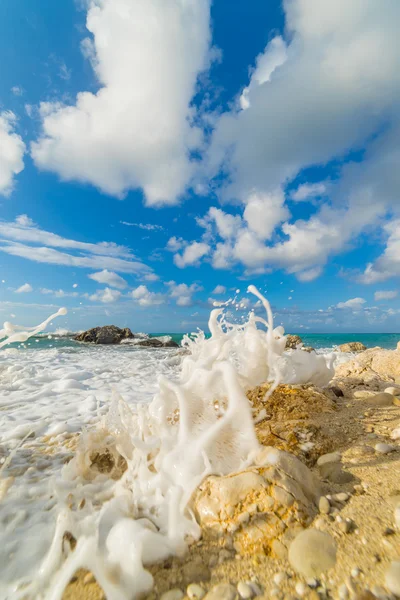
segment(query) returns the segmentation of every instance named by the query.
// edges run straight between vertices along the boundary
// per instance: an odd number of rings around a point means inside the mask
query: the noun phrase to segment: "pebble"
[[[274,583],[279,586],[280,585],[289,578],[285,572],[279,572],[274,575],[273,578]]]
[[[181,599],[185,597],[183,593],[180,589],[176,588],[177,589],[173,589],[166,592],[161,595],[160,600],[183,600]]]
[[[391,437],[393,440],[397,440],[400,439],[400,427],[395,429],[391,432]]]
[[[394,446],[384,443],[379,443],[375,445],[375,451],[380,454],[387,454],[394,451],[396,449]]]
[[[254,591],[252,587],[249,583],[243,582],[239,582],[237,589],[240,597],[244,600],[250,599],[254,597]]]
[[[388,393],[383,392],[378,394],[368,397],[368,403],[371,404],[375,406],[389,406],[393,404],[394,397],[393,395]]]
[[[349,501],[350,496],[349,494],[344,492],[342,492],[335,494],[333,497],[333,499],[338,501],[342,503],[347,502],[348,499]]]
[[[396,396],[395,396],[393,400],[393,405],[398,406],[400,406],[400,398]]]
[[[399,396],[400,394],[400,388],[394,387],[389,387],[385,389],[384,392],[390,394],[394,396]]]
[[[204,589],[196,583],[191,583],[187,588],[187,596],[188,596],[190,600],[200,600],[204,597],[206,593]]]
[[[340,522],[339,522],[338,526],[339,530],[346,534],[351,532],[349,531],[351,531],[353,527],[353,522],[349,519],[347,519]]]
[[[298,572],[307,577],[315,577],[326,571],[335,565],[336,561],[336,545],[333,539],[329,534],[313,529],[307,529],[299,534],[290,545],[289,552],[289,561],[292,567]]]
[[[304,583],[300,582],[298,582],[295,587],[295,590],[297,594],[301,597],[303,597],[307,591],[307,587]]]
[[[353,398],[361,399],[374,396],[375,394],[373,391],[369,390],[356,390],[353,395],[355,397]]]
[[[341,454],[338,452],[332,452],[334,453],[330,453],[322,455],[318,458],[317,463],[318,466],[321,466],[325,464],[332,463],[340,462],[341,460]]]
[[[236,588],[229,584],[223,583],[224,584],[219,584],[212,588],[212,589],[204,598],[204,600],[237,600],[237,595]]]
[[[400,504],[399,504],[395,507],[394,514],[394,518],[395,524],[398,529],[400,529]]]
[[[400,595],[400,560],[398,561],[393,561],[385,575],[385,584],[389,591],[396,595]]]
[[[320,513],[325,514],[329,514],[330,510],[330,503],[328,499],[324,496],[321,496],[319,500],[319,509]]]

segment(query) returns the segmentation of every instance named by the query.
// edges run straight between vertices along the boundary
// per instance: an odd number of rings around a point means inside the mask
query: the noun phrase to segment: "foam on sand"
[[[149,405],[137,405],[134,411],[119,394],[114,393],[108,409],[96,431],[83,433],[75,456],[62,470],[61,477],[50,488],[58,506],[58,519],[51,546],[34,577],[22,578],[18,572],[9,591],[13,598],[41,598],[56,600],[61,598],[63,591],[76,570],[83,567],[92,571],[109,600],[127,600],[152,588],[152,577],[145,566],[171,555],[184,554],[189,543],[201,536],[201,530],[188,506],[192,493],[208,474],[224,475],[240,471],[255,461],[260,449],[255,433],[251,408],[244,391],[267,380],[276,382],[327,384],[332,377],[334,355],[324,356],[297,350],[286,352],[283,328],[274,329],[271,309],[267,301],[252,285],[248,290],[259,298],[266,310],[267,320],[250,313],[247,323],[238,325],[227,322],[223,308],[212,310],[209,322],[211,337],[207,340],[202,332],[183,341],[189,352],[182,361],[179,379],[174,381],[162,375],[158,378],[158,391]],[[11,327],[5,333],[14,341]]]

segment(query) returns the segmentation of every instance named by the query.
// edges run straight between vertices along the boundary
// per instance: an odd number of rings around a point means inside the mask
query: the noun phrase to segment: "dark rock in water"
[[[135,337],[129,328],[124,328],[122,329],[113,325],[106,325],[108,326],[96,327],[76,335],[74,340],[88,343],[103,344],[117,344],[126,339],[131,339]]]
[[[156,338],[146,338],[136,343],[135,345],[143,347],[147,347],[160,348],[171,347],[175,348],[180,346],[177,343],[172,340],[167,340],[169,341],[164,342]]]
[[[362,352],[366,350],[367,349],[365,345],[360,342],[350,342],[338,346],[338,349],[342,352]]]
[[[286,336],[286,342],[285,349],[295,349],[298,345],[303,344],[303,342],[299,335],[290,335],[290,334]]]

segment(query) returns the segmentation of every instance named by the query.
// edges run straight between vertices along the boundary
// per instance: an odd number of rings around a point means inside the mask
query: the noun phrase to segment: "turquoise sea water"
[[[332,333],[322,334],[304,333],[300,332],[299,334],[306,346],[311,346],[317,350],[327,349],[328,350],[333,349],[337,346],[346,342],[357,341],[361,342],[368,348],[379,346],[386,349],[395,349],[400,338],[400,333],[395,333],[391,334],[385,333]],[[40,336],[32,338],[24,345],[18,344],[12,345],[15,347],[31,349],[58,348],[68,348],[77,350],[78,352],[80,348],[89,346],[75,342],[71,336],[56,336],[49,334],[49,336]],[[169,336],[179,344],[185,334],[166,332],[162,333],[151,334],[151,337],[165,336]],[[120,346],[121,350],[136,350],[134,346],[129,344],[124,344]]]

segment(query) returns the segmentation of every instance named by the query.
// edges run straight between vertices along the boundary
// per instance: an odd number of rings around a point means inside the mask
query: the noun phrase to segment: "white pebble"
[[[347,501],[348,500],[350,496],[348,493],[342,492],[334,495],[334,499],[338,501],[343,503]]]
[[[378,453],[383,454],[387,454],[395,450],[395,447],[391,445],[384,443],[379,443],[375,445],[375,451]]]
[[[254,594],[253,588],[248,583],[244,582],[239,582],[237,589],[240,596],[243,600],[245,600],[253,598]]]
[[[400,427],[394,429],[391,434],[391,438],[394,440],[396,440],[400,439]]]
[[[281,585],[287,578],[287,574],[283,572],[278,572],[280,573],[276,573],[273,577],[273,580],[276,585]]]
[[[195,583],[191,583],[187,588],[187,595],[190,599],[191,600],[200,600],[204,597],[206,592],[205,591],[201,586]]]
[[[359,576],[360,572],[360,569],[356,567],[357,568],[353,568],[351,572],[351,576],[355,578]]]
[[[384,392],[387,393],[391,394],[395,396],[399,396],[400,394],[400,388],[394,387],[389,387],[385,389]]]
[[[398,529],[400,529],[400,502],[396,507],[394,513],[394,518],[395,524]]]
[[[307,590],[307,588],[305,584],[301,582],[298,582],[295,587],[295,590],[297,594],[301,597],[303,597]]]

